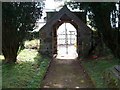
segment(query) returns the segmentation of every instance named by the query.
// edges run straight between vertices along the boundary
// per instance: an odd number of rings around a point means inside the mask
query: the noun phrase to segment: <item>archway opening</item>
[[[59,27],[57,31],[57,54],[56,58],[59,59],[74,59],[78,57],[77,50],[77,31],[75,27],[70,23],[64,23],[60,26]]]

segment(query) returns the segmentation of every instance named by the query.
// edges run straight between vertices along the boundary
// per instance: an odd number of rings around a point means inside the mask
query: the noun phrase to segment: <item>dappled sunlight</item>
[[[37,57],[38,53],[39,43],[40,43],[38,39],[36,39],[29,41],[25,41],[24,45],[25,49],[21,50],[18,55],[17,58],[16,63],[26,62],[30,63],[28,62],[35,62],[35,57]],[[0,59],[1,61],[5,60],[4,56],[2,55],[0,55]]]
[[[3,60],[4,58],[4,56],[2,55],[0,55],[0,60]]]
[[[38,53],[36,49],[23,49],[25,50],[21,50],[21,51],[17,57],[17,61],[16,63],[8,64],[4,64],[3,62],[2,67],[2,78],[3,76],[2,83],[2,87],[5,88],[22,88],[20,87],[25,88],[40,88],[40,85],[43,78],[44,77],[47,70],[48,66],[50,60],[46,57],[44,57],[40,54]]]
[[[31,49],[39,49],[40,44],[40,40],[39,39],[35,39],[33,40],[28,40],[24,42],[24,47],[28,49],[28,48]]]
[[[34,62],[36,60],[34,58],[36,57],[38,53],[37,50],[33,49],[25,49],[23,50],[18,54],[17,59],[17,63],[24,62]],[[0,61],[5,60],[5,59],[3,55],[0,55]]]
[[[26,41],[25,40],[24,45],[25,49],[21,50],[17,57],[17,61],[18,63],[21,62],[35,62],[35,57],[37,57],[38,53],[39,43],[40,43],[38,39],[32,39],[34,40]]]
[[[21,51],[17,57],[17,62],[34,62],[36,60],[34,58],[36,57],[38,53],[37,50],[33,49],[25,49]]]

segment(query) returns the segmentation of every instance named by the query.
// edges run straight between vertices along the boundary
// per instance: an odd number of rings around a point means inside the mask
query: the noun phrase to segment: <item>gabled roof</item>
[[[79,19],[81,18],[79,18],[68,9],[66,5],[64,6],[63,7],[63,8],[51,18],[47,21],[47,23],[40,29],[42,30],[44,28],[49,28],[55,24],[55,23],[61,19],[61,17],[64,17],[64,15],[67,15],[70,19],[74,21],[74,23],[76,23],[79,27],[80,25],[81,29],[86,29],[85,32],[87,29],[88,32],[92,30],[81,20]],[[84,31],[83,30],[83,32],[84,32]]]

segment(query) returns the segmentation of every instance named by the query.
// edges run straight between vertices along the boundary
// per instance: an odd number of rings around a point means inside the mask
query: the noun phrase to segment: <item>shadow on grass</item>
[[[120,60],[113,57],[108,57],[110,58],[106,57],[102,57],[104,58],[100,58],[93,60],[93,59],[85,61],[83,61],[81,62],[84,67],[88,73],[94,83],[94,84],[96,87],[97,88],[108,88],[106,83],[104,83],[103,74],[105,71],[107,69],[114,66],[115,65],[120,65],[119,61]]]
[[[46,71],[47,71],[47,68],[49,64],[50,60],[48,57],[44,57],[39,54],[37,54],[35,58],[34,56],[34,62],[24,61],[26,62],[20,62],[8,64],[3,63],[2,66],[2,86],[3,90],[5,88],[40,88],[40,85],[44,76]]]

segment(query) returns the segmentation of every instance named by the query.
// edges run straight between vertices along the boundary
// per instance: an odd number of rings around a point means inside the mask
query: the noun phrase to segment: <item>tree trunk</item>
[[[4,45],[2,51],[5,58],[5,62],[7,63],[11,63],[14,62],[12,63],[16,62],[17,58],[17,52],[19,47],[17,46],[19,45],[13,45],[9,48],[6,48]]]
[[[5,59],[5,63],[12,63],[16,62],[17,58],[16,60],[17,56],[15,55],[11,55],[13,56],[6,56]]]
[[[5,62],[9,63],[14,62],[16,62],[17,58],[16,60],[17,57],[17,53],[19,48],[19,43],[18,36],[16,32],[10,32],[16,29],[12,28],[12,29],[8,27],[10,26],[8,25],[6,30],[5,26],[3,26],[2,37],[2,52],[5,58]]]
[[[108,48],[110,48],[113,54],[117,57],[119,57],[119,53],[120,53],[118,49],[117,51],[117,55],[116,52],[118,42],[116,40],[116,34],[114,34],[115,30],[113,30],[110,24],[110,12],[109,8],[105,8],[103,9],[99,8],[95,8],[99,5],[98,4],[94,5],[96,4],[92,5],[93,11],[93,12],[95,15],[94,19],[96,23],[96,25],[98,29],[102,34],[103,35],[103,39]]]

